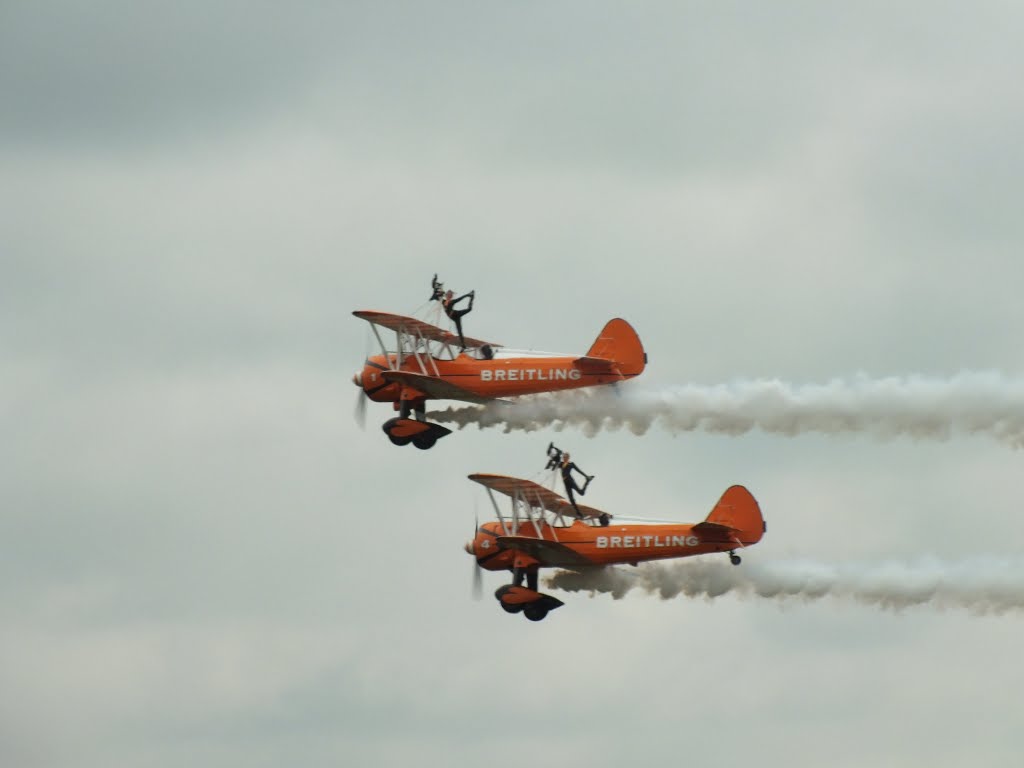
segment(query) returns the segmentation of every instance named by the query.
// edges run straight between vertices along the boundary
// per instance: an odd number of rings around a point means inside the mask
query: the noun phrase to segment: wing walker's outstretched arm
[[[444,291],[443,284],[438,279],[437,273],[435,273],[432,279],[432,294],[429,301],[440,301],[444,296]]]
[[[553,445],[553,443],[549,443],[547,450],[548,461],[545,468],[547,470],[554,470],[558,468],[560,464],[562,451]]]

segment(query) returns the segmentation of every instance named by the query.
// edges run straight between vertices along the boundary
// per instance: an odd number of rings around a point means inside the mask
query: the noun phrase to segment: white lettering
[[[595,540],[597,548],[627,548],[654,547],[659,548],[676,546],[677,547],[697,547],[700,543],[699,537],[692,535],[687,536],[675,535],[663,537],[659,535],[628,535],[626,536],[597,536]]]
[[[482,369],[479,377],[483,381],[541,381],[570,380],[577,381],[582,378],[581,372],[575,369]]]

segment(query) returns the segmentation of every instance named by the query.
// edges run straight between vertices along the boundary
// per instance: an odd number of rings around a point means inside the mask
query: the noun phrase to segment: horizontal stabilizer
[[[731,543],[735,541],[737,536],[740,532],[738,529],[712,522],[705,521],[694,525],[692,529],[693,533],[699,536],[703,542],[714,543]]]
[[[605,358],[589,356],[584,356],[573,360],[574,365],[587,372],[600,373],[613,373],[617,372],[615,361]]]
[[[498,536],[495,542],[500,549],[517,551],[522,552],[538,561],[541,565],[549,567],[576,567],[593,565],[592,561],[566,546],[557,542],[529,537],[517,536]]]
[[[414,389],[433,399],[444,399],[457,400],[479,404],[484,404],[495,399],[484,397],[453,384],[441,378],[404,371],[382,371],[381,377],[390,382]]]

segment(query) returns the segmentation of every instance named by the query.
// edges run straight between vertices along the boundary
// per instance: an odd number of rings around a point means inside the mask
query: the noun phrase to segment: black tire
[[[411,441],[411,437],[398,437],[389,434],[388,437],[393,444],[397,446],[403,446],[407,445]]]
[[[740,556],[735,554],[730,554],[730,561],[732,565],[737,566],[741,564],[742,560]]]
[[[427,450],[433,447],[436,442],[436,438],[431,435],[422,435],[412,438],[413,445],[422,450]]]
[[[523,604],[510,604],[503,602],[499,602],[503,610],[508,613],[513,614],[521,612],[523,609]]]
[[[542,606],[535,604],[530,604],[524,607],[524,614],[527,619],[535,622],[543,620],[547,615],[548,609]]]

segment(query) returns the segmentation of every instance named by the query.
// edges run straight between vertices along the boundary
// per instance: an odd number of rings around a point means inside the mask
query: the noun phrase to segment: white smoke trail
[[[659,391],[600,388],[522,398],[512,403],[491,403],[484,406],[453,407],[429,414],[433,420],[463,427],[473,423],[481,427],[502,426],[504,431],[578,427],[589,437],[604,429],[614,430],[623,426],[640,436],[656,423],[674,434],[691,431],[741,435],[756,429],[789,437],[811,432],[824,434],[867,433],[883,439],[904,436],[922,440],[946,440],[955,435],[984,434],[1017,448],[1024,447],[1024,379],[1009,379],[1000,374],[963,372],[949,379],[914,377],[873,379],[863,376],[820,384],[794,385],[776,380],[746,380],[717,386],[683,385]]]
[[[634,569],[608,568],[580,572],[558,571],[545,579],[547,587],[573,592],[610,593],[617,600],[635,588],[667,600],[680,596],[710,599],[731,593],[743,597],[811,601],[827,597],[896,610],[921,605],[943,608],[961,608],[977,614],[1000,613],[1024,608],[1024,562],[987,558],[947,564],[933,559],[915,562],[837,565],[798,561],[757,564],[745,563],[738,567],[722,562],[705,560],[670,563],[645,563]]]

